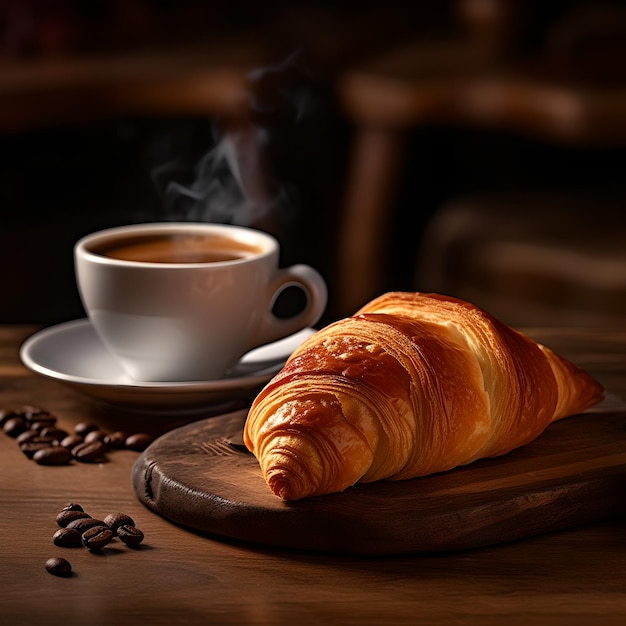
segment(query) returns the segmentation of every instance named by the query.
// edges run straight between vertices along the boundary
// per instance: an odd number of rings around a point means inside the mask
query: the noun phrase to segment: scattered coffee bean
[[[58,440],[55,436],[49,435],[45,435],[40,432],[34,437],[29,440],[31,442],[48,443],[51,445],[58,445]]]
[[[84,442],[83,439],[80,435],[68,435],[59,442],[59,446],[60,445],[71,450],[73,448]]]
[[[100,441],[85,441],[71,449],[71,455],[78,461],[86,463],[98,462],[104,460],[107,449],[106,445]]]
[[[90,517],[80,504],[70,502],[65,505],[56,517],[57,523],[61,526],[53,535],[53,544],[62,548],[75,548],[83,546],[92,552],[102,551],[117,536],[121,542],[130,548],[138,548],[145,538],[143,532],[135,527],[134,521],[127,513],[117,512],[108,514],[103,521]],[[69,576],[72,570],[71,564],[65,559],[60,557],[56,557],[48,560],[45,565],[48,572],[58,576]],[[77,518],[64,525],[70,517],[84,515],[88,517]]]
[[[77,511],[84,512],[83,508],[80,504],[76,503],[67,503],[62,509],[62,511]]]
[[[112,448],[119,449],[124,448],[126,440],[128,437],[128,433],[121,431],[115,431],[105,436],[103,442]]]
[[[86,443],[93,442],[99,442],[103,443],[108,434],[105,431],[98,429],[89,432],[84,435],[84,440]]]
[[[39,431],[43,430],[45,428],[50,428],[56,426],[57,418],[53,416],[38,416],[36,420],[29,422],[32,429]]]
[[[87,519],[92,517],[87,513],[82,510],[69,509],[67,510],[63,509],[57,516],[56,519],[56,523],[61,527],[66,527],[72,522],[78,519]]]
[[[11,418],[16,416],[15,412],[10,410],[2,409],[0,411],[0,427],[3,427],[6,421]]]
[[[39,431],[30,428],[20,433],[16,438],[16,442],[20,445],[28,442],[32,439],[40,436]]]
[[[75,529],[67,528],[61,528],[55,532],[53,536],[53,540],[54,544],[60,547],[79,547],[83,546],[81,533]]]
[[[81,534],[87,530],[93,527],[98,526],[106,526],[106,524],[101,520],[93,518],[91,516],[84,518],[78,518],[71,521],[67,523],[65,527],[77,530]]]
[[[121,525],[117,530],[117,535],[122,542],[130,547],[135,547],[139,545],[144,539],[144,535],[142,531],[138,529],[133,525]]]
[[[82,535],[82,544],[90,550],[100,550],[109,543],[110,543],[114,536],[111,530],[103,525],[101,526],[95,526],[85,531]]]
[[[32,459],[38,451],[52,447],[52,442],[47,442],[32,441],[20,444],[20,449],[28,458]]]
[[[19,408],[19,412],[23,417],[29,421],[36,421],[41,418],[46,419],[50,418],[55,419],[53,415],[47,410],[43,408],[31,405],[25,405]]]
[[[67,449],[60,446],[49,446],[35,452],[32,458],[37,463],[41,465],[54,465],[56,466],[69,464],[72,459],[72,453]]]
[[[116,535],[119,527],[123,525],[135,526],[134,520],[128,515],[124,513],[111,513],[104,518],[104,522],[110,529]]]
[[[83,437],[91,431],[99,429],[96,424],[89,422],[80,422],[75,425],[74,430],[75,433]]]
[[[74,433],[68,433],[65,429],[57,427],[57,417],[45,409],[29,405],[25,405],[18,409],[0,409],[0,425],[5,434],[15,439],[26,457],[41,465],[66,465],[71,463],[72,459],[83,462],[100,462],[108,460],[107,453],[112,450],[125,449],[141,452],[153,442],[153,437],[147,433],[129,433],[119,430],[108,433],[91,422],[85,421],[77,423],[74,427]],[[88,446],[83,444],[98,444]]]
[[[16,416],[17,417],[12,417],[5,421],[3,428],[4,432],[11,437],[16,438],[22,433],[28,429],[27,422],[22,417]]]
[[[153,439],[149,434],[145,433],[136,433],[126,438],[125,444],[126,448],[136,451],[142,451],[146,449]]]
[[[48,572],[56,576],[69,576],[71,572],[72,568],[70,563],[66,559],[59,557],[54,557],[47,560],[45,564],[45,567]]]
[[[54,438],[58,442],[59,442],[66,437],[69,433],[62,429],[58,428],[54,426],[47,426],[41,429],[40,434],[45,437],[50,437]]]
[[[35,436],[26,438],[26,441],[17,443],[21,446],[25,443],[42,443],[50,446],[55,445],[59,442],[55,438],[41,435],[37,433]],[[27,432],[32,432],[30,431],[24,431]]]

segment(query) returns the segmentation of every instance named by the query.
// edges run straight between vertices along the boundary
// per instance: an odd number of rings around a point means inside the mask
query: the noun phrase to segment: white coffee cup
[[[75,266],[79,293],[88,316],[99,337],[131,378],[141,381],[213,380],[223,377],[248,350],[285,337],[317,322],[323,313],[327,302],[327,287],[321,275],[307,264],[279,269],[279,244],[275,238],[258,230],[228,225],[200,223],[157,223],[124,226],[96,232],[80,239],[75,246]],[[306,295],[307,303],[302,311],[286,319],[277,317],[272,310],[278,296],[289,286],[298,286]]]

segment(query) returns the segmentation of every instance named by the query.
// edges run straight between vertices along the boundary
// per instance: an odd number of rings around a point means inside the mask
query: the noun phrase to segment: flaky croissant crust
[[[335,322],[308,338],[254,400],[244,427],[244,443],[259,461],[265,481],[278,497],[288,500],[342,491],[357,482],[409,479],[454,468],[480,458],[498,456],[532,441],[552,422],[592,406],[603,397],[603,388],[589,374],[472,304],[451,297],[434,294],[390,292],[372,301],[351,317]]]

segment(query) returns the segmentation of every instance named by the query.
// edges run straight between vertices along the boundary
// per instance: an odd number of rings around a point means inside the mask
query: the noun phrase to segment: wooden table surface
[[[515,543],[455,554],[361,558],[288,551],[221,540],[182,529],[146,509],[136,498],[130,484],[130,472],[138,453],[127,450],[111,452],[108,463],[45,467],[26,459],[13,439],[0,432],[0,622],[8,626],[29,624],[96,626],[102,624],[168,624],[347,624],[392,626],[396,624],[554,624],[607,626],[626,623],[626,519],[616,519]],[[27,404],[42,406],[57,415],[61,426],[71,430],[78,421],[95,421],[105,429],[147,430],[156,435],[184,422],[165,418],[141,419],[103,410],[74,390],[31,373],[19,362],[18,347],[35,328],[22,326],[0,327],[0,408],[12,408]],[[592,372],[612,392],[626,398],[626,330],[529,329],[529,333]],[[96,518],[118,510],[130,514],[146,536],[141,549],[133,550],[116,541],[98,554],[82,548],[59,548],[52,543],[57,512],[68,502],[78,502]],[[68,578],[52,576],[43,568],[47,558],[62,555],[72,563],[74,575]]]

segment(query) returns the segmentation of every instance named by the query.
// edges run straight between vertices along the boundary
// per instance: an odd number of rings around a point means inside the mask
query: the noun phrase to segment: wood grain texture
[[[265,484],[256,459],[241,445],[241,432],[246,414],[245,410],[188,425],[164,435],[144,452],[133,469],[133,484],[138,497],[149,507],[178,524],[228,537],[292,548],[362,555],[417,553],[461,550],[506,542],[608,518],[626,510],[623,486],[626,482],[626,411],[578,415],[554,424],[532,444],[499,458],[483,460],[452,471],[406,481],[358,484],[341,493],[286,503],[275,497]]]

